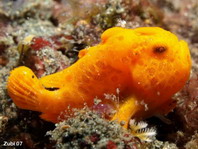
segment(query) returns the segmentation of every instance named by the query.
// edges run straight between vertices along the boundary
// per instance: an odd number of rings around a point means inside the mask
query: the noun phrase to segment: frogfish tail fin
[[[46,76],[43,77],[39,79],[40,83],[44,86],[42,87],[49,88],[61,88],[63,85],[62,81],[63,83],[64,81],[64,77],[58,77],[62,75],[62,73],[65,73],[62,71],[58,72],[57,73]]]
[[[11,73],[8,79],[7,87],[9,96],[11,97],[14,102],[19,108],[36,111],[39,111],[39,103],[40,103],[39,99],[39,95],[42,91],[44,89],[42,85],[39,81],[38,79],[30,69],[26,67],[22,66],[21,67],[15,68]]]

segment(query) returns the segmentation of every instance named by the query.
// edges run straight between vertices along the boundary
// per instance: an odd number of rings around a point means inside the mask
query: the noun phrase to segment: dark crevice
[[[46,90],[53,91],[59,90],[59,88],[57,87],[53,87],[47,88],[45,87]]]

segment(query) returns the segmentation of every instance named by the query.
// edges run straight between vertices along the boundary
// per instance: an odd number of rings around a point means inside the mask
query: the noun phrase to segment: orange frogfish
[[[187,43],[178,39],[175,35],[170,32],[158,27],[144,27],[133,29],[127,29],[119,27],[115,27],[107,30],[101,35],[101,42],[97,45],[80,51],[78,61],[69,67],[57,73],[38,79],[29,68],[22,66],[14,69],[10,74],[7,85],[9,95],[19,108],[42,112],[41,118],[48,121],[55,122],[60,121],[59,117],[61,113],[69,114],[67,109],[82,108],[86,105],[89,107],[94,107],[94,98],[100,98],[103,105],[107,104],[114,108],[116,112],[108,119],[126,122],[125,126],[127,127],[128,123],[131,118],[144,118],[150,116],[161,114],[166,114],[174,108],[173,104],[174,102],[171,97],[183,87],[190,75],[191,63],[190,55]],[[105,94],[116,95],[119,88],[119,103],[104,97]]]

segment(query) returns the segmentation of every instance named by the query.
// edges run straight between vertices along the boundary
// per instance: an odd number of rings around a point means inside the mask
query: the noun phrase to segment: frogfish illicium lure
[[[156,27],[145,27],[133,29],[126,29],[118,27],[107,29],[101,36],[101,43],[95,46],[80,51],[78,61],[66,69],[51,75],[38,79],[29,68],[22,66],[15,69],[10,74],[7,85],[8,93],[16,105],[20,108],[41,112],[41,118],[53,122],[59,122],[58,118],[61,112],[66,111],[67,107],[74,108],[83,108],[85,104],[91,108],[94,104],[94,97],[101,98],[103,105],[107,104],[113,107],[117,107],[116,112],[110,119],[120,121],[125,121],[127,126],[129,119],[139,117],[143,118],[159,114],[166,114],[175,106],[172,106],[173,101],[171,97],[182,88],[189,77],[191,65],[191,61],[188,47],[186,41],[179,41],[177,37],[169,31]],[[115,106],[118,102],[110,101],[104,97],[104,94],[115,94],[119,88],[119,106]],[[48,90],[52,88],[56,90]]]

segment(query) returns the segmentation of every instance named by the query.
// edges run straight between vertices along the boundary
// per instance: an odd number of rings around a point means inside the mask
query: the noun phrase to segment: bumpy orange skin
[[[139,116],[143,117],[166,113],[171,110],[170,103],[172,103],[171,96],[177,92],[182,88],[189,77],[191,65],[189,50],[187,44],[183,41],[179,41],[175,35],[158,27],[146,27],[134,29],[127,29],[117,27],[106,30],[102,35],[101,43],[93,47],[80,51],[79,56],[80,59],[74,64],[68,68],[60,72],[38,79],[34,75],[27,67],[20,67],[13,70],[8,80],[8,92],[15,104],[21,108],[43,112],[42,113],[41,117],[46,120],[57,122],[57,118],[64,110],[68,115],[67,107],[76,108],[82,108],[86,102],[89,107],[94,105],[93,99],[96,97],[101,98],[103,103],[107,103],[113,105],[118,104],[104,98],[104,93],[111,94],[116,94],[116,89],[120,89],[120,105],[113,119],[128,121],[132,116]],[[144,103],[147,104],[148,110],[147,112],[140,103]],[[59,88],[58,90],[54,91],[47,90],[44,88]]]

